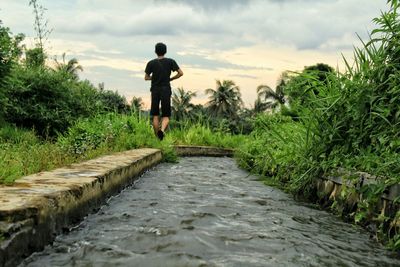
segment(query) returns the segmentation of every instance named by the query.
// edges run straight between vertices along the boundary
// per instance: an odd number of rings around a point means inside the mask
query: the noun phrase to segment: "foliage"
[[[129,105],[128,105],[125,97],[121,95],[116,91],[106,90],[100,90],[98,95],[97,96],[98,101],[100,102],[103,107],[102,109],[106,112],[112,112],[125,113],[129,111],[130,109]]]
[[[47,57],[47,56],[42,48],[38,47],[30,49],[29,49],[25,51],[25,63],[28,68],[44,68]]]
[[[89,159],[102,155],[125,150],[144,147],[158,148],[162,150],[164,161],[172,162],[176,161],[177,157],[173,149],[174,144],[210,145],[218,147],[227,147],[232,148],[243,142],[244,137],[215,132],[201,125],[193,125],[187,124],[184,129],[177,128],[167,133],[166,138],[161,142],[155,137],[150,124],[146,118],[124,114],[110,113],[108,114],[100,114],[91,119],[85,118],[79,119],[64,134],[59,136],[55,143],[49,140],[45,141],[37,137],[34,131],[22,130],[10,125],[0,128],[0,183],[11,183],[22,176],[63,166],[71,163]]]
[[[267,85],[261,85],[257,87],[257,89],[258,99],[263,100],[268,102],[264,102],[265,108],[266,109],[272,109],[276,108],[279,104],[281,105],[285,104],[285,97],[283,91],[284,86],[277,86],[276,90],[275,91],[270,87]]]
[[[44,45],[47,40],[48,37],[52,30],[47,29],[48,24],[48,20],[44,18],[44,12],[46,9],[40,4],[38,0],[30,0],[28,5],[32,6],[33,10],[34,18],[35,16],[34,28],[36,32],[36,48],[39,48],[43,55],[45,54],[44,50]]]
[[[44,68],[34,69],[19,67],[12,74],[8,82],[7,91],[7,95],[9,100],[6,106],[6,112],[5,117],[7,121],[28,128],[35,128],[40,134],[44,135],[48,134],[53,135],[57,132],[66,130],[77,116],[75,108],[79,107],[77,95],[73,94],[70,89],[72,85],[58,72],[50,71]]]
[[[265,111],[269,108],[267,104],[258,96],[254,103],[253,112],[255,114],[261,113]]]
[[[19,129],[14,126],[8,126],[1,127],[0,132],[0,183],[11,183],[16,179],[22,176],[27,175],[65,164],[71,162],[69,156],[64,154],[62,150],[55,145],[49,142],[45,143],[40,140],[33,131],[28,131]]]
[[[244,141],[245,136],[241,135],[233,135],[229,133],[218,131],[214,131],[209,127],[199,124],[186,123],[183,127],[179,128],[172,129],[170,133],[169,132],[166,139],[170,141],[174,144],[181,145],[202,145],[218,147],[230,148],[234,148]]]
[[[287,95],[288,101],[290,104],[290,109],[283,111],[294,118],[298,118],[300,116],[305,116],[308,114],[302,114],[303,111],[313,109],[314,105],[320,100],[326,97],[325,87],[333,87],[329,83],[335,80],[336,73],[334,72],[333,68],[328,65],[319,62],[318,64],[306,67],[305,67],[303,71],[298,73],[294,72],[288,74],[287,79],[284,85],[284,89]]]
[[[58,138],[58,142],[62,147],[67,149],[68,153],[76,155],[81,155],[104,146],[118,150],[118,151],[146,146],[153,147],[155,139],[150,126],[148,122],[135,116],[122,115],[115,113],[110,113],[108,114],[94,116],[96,117],[78,120],[73,127],[69,128],[66,133]]]
[[[0,25],[0,126],[6,123],[11,123],[24,128],[33,129],[40,135],[44,137],[53,137],[64,131],[78,119],[84,117],[90,117],[100,113],[111,112],[127,113],[130,109],[124,97],[115,92],[101,88],[97,89],[89,81],[80,81],[76,71],[83,70],[75,57],[66,62],[64,53],[62,62],[57,62],[54,70],[45,65],[47,56],[44,49],[44,43],[49,33],[47,29],[47,22],[43,18],[44,8],[35,0],[31,0],[30,5],[34,7],[35,21],[35,29],[37,33],[37,43],[35,48],[25,50],[25,60],[21,58],[23,49],[20,45],[23,39],[23,35],[12,36],[9,29]]]
[[[5,126],[0,129],[0,183],[12,183],[14,180],[26,175],[52,169],[113,152],[142,147],[152,147],[161,148],[164,156],[164,160],[172,161],[176,160],[176,156],[169,143],[160,143],[157,138],[153,135],[150,125],[147,121],[134,116],[115,114],[98,115],[92,119],[80,119],[63,135],[59,136],[57,141],[39,139],[33,131],[22,130],[13,126]]]
[[[195,105],[191,103],[192,99],[192,98],[196,96],[196,92],[186,91],[182,88],[176,88],[178,89],[173,92],[172,99],[172,109],[173,115],[175,120],[180,121],[187,119],[191,119],[194,117],[193,110],[195,106]]]
[[[222,117],[227,117],[232,118],[236,117],[239,111],[243,104],[239,87],[231,80],[226,80],[222,81],[216,80],[216,90],[210,88],[205,90],[205,94],[209,95],[209,100],[207,104],[211,116]]]
[[[20,44],[24,37],[23,35],[12,36],[12,35],[8,28],[2,26],[0,20],[0,124],[4,120],[5,106],[8,100],[8,96],[5,92],[5,82],[13,68],[17,64],[18,59],[22,52]]]
[[[55,60],[56,66],[56,70],[62,72],[63,72],[66,74],[67,78],[72,78],[70,79],[78,80],[78,71],[83,71],[83,67],[80,65],[79,64],[77,59],[75,58],[69,59],[67,63],[65,59],[66,55],[64,52],[62,55],[62,62],[57,61],[57,59]]]
[[[19,66],[15,66],[12,72],[6,81],[6,85],[3,91],[8,100],[4,105],[5,111],[4,117],[7,122],[15,124],[22,127],[35,129],[41,136],[54,136],[59,132],[63,132],[79,118],[92,116],[99,113],[110,112],[127,112],[129,108],[124,97],[121,96],[116,92],[105,90],[101,91],[97,89],[87,81],[77,81],[73,75],[71,76],[63,70],[57,71],[44,67],[34,68]]]
[[[308,143],[307,129],[300,123],[294,123],[290,117],[284,116],[277,114],[263,114],[258,116],[254,122],[254,130],[249,137],[238,149],[238,162],[240,166],[266,177],[272,177],[283,186],[285,186],[293,192],[298,192],[307,193],[303,190],[307,187],[307,180],[300,180],[294,175],[287,175],[294,172],[300,172],[305,168],[304,164],[301,164],[304,160],[305,153]]]
[[[136,113],[140,113],[142,110],[144,105],[143,101],[141,97],[133,97],[130,104],[131,110]]]
[[[257,98],[255,102],[253,111],[255,115],[256,114],[267,111],[268,110],[272,112],[276,110],[278,107],[282,108],[285,104],[287,102],[285,88],[286,88],[286,84],[289,79],[289,73],[285,71],[280,76],[278,80],[278,84],[274,91],[270,86],[266,85],[259,85],[257,88]]]
[[[291,114],[290,118],[279,115],[262,115],[257,118],[251,138],[239,150],[239,162],[241,166],[266,176],[271,176],[291,192],[312,198],[316,198],[315,185],[315,178],[335,174],[339,169],[351,173],[362,171],[378,176],[378,184],[366,184],[357,190],[361,200],[353,213],[349,214],[355,223],[364,224],[371,221],[377,224],[377,238],[388,238],[393,248],[398,248],[399,234],[388,230],[389,221],[396,222],[397,218],[382,216],[377,210],[380,195],[391,185],[400,183],[399,153],[400,149],[400,114],[398,102],[400,93],[399,89],[400,79],[400,22],[398,13],[399,1],[389,1],[392,9],[373,20],[379,27],[371,33],[371,39],[367,42],[362,42],[363,48],[355,48],[354,57],[356,62],[352,65],[345,59],[347,70],[343,74],[335,72],[332,68],[324,64],[317,64],[291,76],[284,88],[291,106],[282,110],[282,114]],[[338,208],[340,199],[346,199],[352,194],[351,190],[342,190],[342,196],[335,202],[333,207]]]
[[[17,62],[18,59],[22,52],[20,46],[20,44],[24,37],[23,35],[12,36],[12,35],[8,28],[3,27],[0,21],[0,87],[4,81],[5,77],[8,76],[12,68]]]

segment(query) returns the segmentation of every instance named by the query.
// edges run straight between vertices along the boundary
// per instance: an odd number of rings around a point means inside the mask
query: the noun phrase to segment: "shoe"
[[[164,132],[161,130],[160,129],[157,133],[158,138],[162,141],[164,137]]]

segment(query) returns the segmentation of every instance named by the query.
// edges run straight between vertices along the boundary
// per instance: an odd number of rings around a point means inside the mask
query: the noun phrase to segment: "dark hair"
[[[167,50],[167,46],[163,43],[157,43],[155,46],[155,52],[158,56],[162,56],[166,54]]]

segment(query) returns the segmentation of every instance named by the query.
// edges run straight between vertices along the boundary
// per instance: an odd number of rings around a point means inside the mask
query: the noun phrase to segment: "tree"
[[[0,124],[3,120],[6,109],[6,105],[9,101],[8,100],[8,87],[10,87],[6,85],[6,79],[10,74],[13,67],[18,64],[18,59],[21,55],[22,51],[20,44],[25,37],[21,34],[14,36],[13,37],[11,33],[8,28],[2,26],[1,21],[0,22]]]
[[[264,102],[263,102],[263,106],[264,110],[269,109],[273,109],[277,107],[278,105],[282,105],[285,104],[285,97],[283,93],[283,87],[281,86],[277,86],[275,91],[270,87],[267,85],[261,85],[257,87],[257,91],[258,97],[261,101],[266,101]]]
[[[100,101],[103,111],[108,112],[112,112],[123,113],[129,110],[129,107],[126,100],[124,96],[121,96],[116,90],[115,92],[110,90],[101,90],[98,95],[98,100]]]
[[[196,96],[196,92],[186,91],[182,88],[178,88],[177,90],[173,92],[172,101],[172,109],[174,116],[174,117],[177,121],[181,121],[185,119],[186,118],[193,118],[193,116],[192,112],[195,106],[191,103],[192,98]]]
[[[46,10],[43,6],[38,3],[38,0],[30,0],[29,5],[33,7],[33,12],[35,17],[34,28],[36,32],[36,47],[40,48],[43,53],[44,53],[44,45],[47,40],[48,37],[52,30],[47,29],[48,21],[48,20],[44,18],[44,11]]]
[[[130,106],[131,106],[131,110],[135,112],[136,113],[140,112],[140,110],[141,112],[144,104],[143,101],[141,97],[136,97],[134,96],[131,101]]]
[[[258,96],[254,103],[253,113],[256,114],[261,113],[267,110],[268,108],[267,104]]]
[[[326,81],[328,72],[329,73],[333,73],[334,71],[334,69],[330,66],[328,64],[322,63],[317,63],[316,65],[308,66],[307,65],[304,69],[304,72],[309,73],[315,73],[317,76],[319,81],[324,82]]]
[[[285,92],[288,96],[289,101],[292,109],[298,109],[307,106],[312,105],[316,98],[318,98],[320,94],[320,90],[324,91],[328,85],[329,77],[335,74],[335,70],[327,64],[319,63],[314,65],[305,67],[303,71],[296,73],[289,78],[285,83]]]
[[[289,77],[287,72],[283,72],[278,80],[278,84],[274,90],[270,87],[267,85],[261,85],[257,87],[257,90],[258,98],[256,101],[255,105],[258,105],[258,108],[263,110],[264,111],[268,109],[274,109],[277,107],[286,103],[286,97],[284,91],[287,81]]]
[[[225,117],[237,117],[238,111],[242,108],[243,104],[239,87],[231,80],[226,80],[222,81],[216,80],[216,90],[210,88],[205,90],[205,94],[209,95],[209,100],[207,103],[207,107],[209,111],[212,116]]]
[[[5,77],[10,73],[12,66],[16,63],[22,52],[20,45],[24,38],[24,35],[20,34],[13,37],[8,28],[2,26],[0,21],[0,84],[3,82]]]
[[[45,8],[37,2],[39,0],[30,0],[29,5],[33,7],[33,13],[35,18],[34,25],[34,29],[36,33],[35,42],[36,40],[35,48],[26,51],[26,63],[28,67],[32,67],[36,68],[44,66],[47,57],[44,46],[46,42],[51,31],[47,27],[49,21],[44,18],[44,14]]]
[[[78,70],[83,71],[83,69],[81,65],[79,65],[78,60],[75,58],[70,59],[67,63],[65,59],[66,55],[64,52],[62,56],[63,61],[62,62],[58,62],[57,59],[55,60],[56,64],[56,68],[58,71],[62,71],[71,76],[73,79],[78,80]]]
[[[29,49],[25,51],[25,55],[26,57],[25,62],[27,67],[32,68],[37,68],[44,67],[45,65],[46,56],[44,52],[41,47],[37,47],[35,48]]]

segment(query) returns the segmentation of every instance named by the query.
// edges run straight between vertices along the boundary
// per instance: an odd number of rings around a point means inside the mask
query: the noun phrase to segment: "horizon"
[[[205,1],[162,0],[142,1],[118,0],[119,6],[104,0],[98,1],[91,0],[57,1],[44,0],[39,2],[47,9],[43,15],[49,22],[48,28],[53,30],[45,47],[51,57],[61,58],[62,53],[66,53],[66,59],[76,58],[85,70],[78,75],[83,79],[87,79],[95,85],[104,82],[106,90],[118,91],[129,103],[133,96],[142,98],[148,109],[150,83],[144,81],[144,69],[147,62],[155,57],[154,44],[161,41],[168,45],[167,57],[175,58],[185,75],[171,84],[173,89],[180,87],[197,93],[197,97],[193,98],[195,104],[204,104],[207,100],[204,90],[208,88],[215,88],[215,80],[233,80],[241,89],[242,97],[246,107],[252,106],[256,97],[256,89],[258,85],[265,84],[275,88],[277,79],[283,71],[299,71],[305,67],[319,63],[325,63],[339,69],[343,68],[342,54],[352,62],[353,46],[361,46],[356,34],[365,40],[373,27],[372,19],[388,8],[386,3],[374,1],[348,0],[327,1],[321,0],[291,0],[277,1],[273,0]],[[34,36],[32,7],[25,1],[4,0],[4,5],[0,9],[0,15],[4,26],[9,27],[13,34],[25,33],[27,46],[32,46]]]

